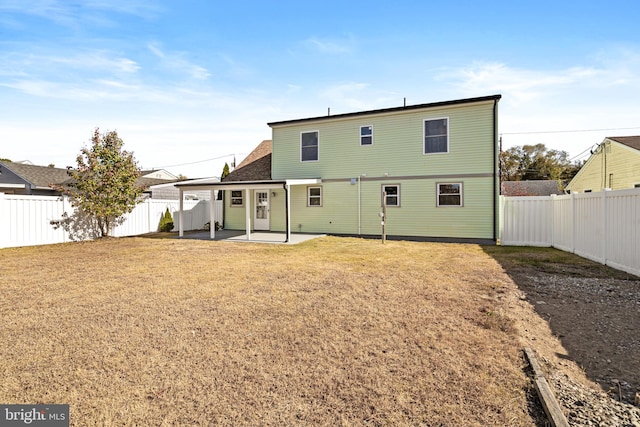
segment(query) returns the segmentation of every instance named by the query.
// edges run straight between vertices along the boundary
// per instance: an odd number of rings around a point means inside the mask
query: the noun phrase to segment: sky
[[[102,132],[116,130],[143,169],[160,168],[192,178],[219,176],[225,163],[242,160],[263,140],[272,138],[268,122],[327,115],[379,109],[411,105],[499,94],[499,126],[503,147],[541,143],[552,149],[567,151],[572,159],[585,160],[591,148],[608,136],[640,135],[640,4],[637,0],[583,1],[467,1],[355,1],[79,0],[0,0],[0,158],[59,167],[75,166],[75,158],[88,143],[96,126]]]

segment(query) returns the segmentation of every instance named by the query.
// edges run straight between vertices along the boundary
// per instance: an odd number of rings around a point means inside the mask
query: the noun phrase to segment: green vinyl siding
[[[298,123],[290,125],[278,125],[273,127],[273,156],[272,173],[273,179],[298,178],[320,178],[327,179],[354,177],[363,172],[370,176],[381,176],[385,173],[396,176],[403,175],[447,174],[458,171],[470,173],[493,172],[494,150],[495,139],[493,133],[493,102],[416,110],[334,119],[329,118],[308,123]],[[424,119],[449,117],[449,152],[425,155],[423,151],[424,139]],[[301,162],[299,157],[301,132],[319,131],[319,162]],[[360,144],[359,131],[362,125],[371,125],[375,131],[375,143],[366,147]]]
[[[635,184],[640,183],[640,151],[634,149],[613,141],[605,140],[604,153],[602,149],[592,155],[567,187],[570,191],[583,193],[585,190],[600,191],[604,188],[610,188],[613,190],[617,190],[634,188]]]
[[[274,188],[269,190],[269,218],[271,231],[285,231],[286,228],[285,223],[285,191],[281,188]],[[246,200],[244,196],[245,191],[243,189],[243,206],[231,206],[229,198],[226,194],[231,191],[225,191],[225,221],[224,228],[234,230],[244,230],[246,226]],[[253,230],[255,203],[255,191],[249,191],[251,204],[251,226]]]
[[[387,208],[387,235],[493,239],[493,181],[491,177],[452,179],[411,179],[390,181],[385,177],[371,177],[360,181],[360,235],[376,235],[382,233],[379,214],[382,210],[381,184],[401,185],[401,206]],[[323,206],[307,206],[307,185],[291,186],[291,232],[303,232],[358,235],[358,183],[352,184],[349,179],[336,182],[326,182],[322,184]],[[445,182],[462,182],[464,207],[437,207],[437,194],[436,183]],[[283,189],[274,189],[270,197],[270,231],[286,231],[285,194]],[[225,229],[245,229],[246,207],[230,207],[227,200],[225,208]],[[250,218],[253,225],[253,204]]]
[[[436,179],[413,179],[393,182],[401,186],[401,207],[387,208],[387,234],[405,236],[444,237],[493,239],[493,206],[492,202],[493,180],[488,178],[467,178],[461,181],[464,185],[464,207],[436,207]],[[348,181],[323,183],[323,207],[310,207],[306,205],[306,186],[292,186],[291,199],[291,232],[317,232],[335,234],[358,234],[358,184],[352,184]],[[381,184],[388,182],[381,178],[361,182],[360,197],[360,234],[367,235],[381,234]]]
[[[227,189],[224,193],[224,228],[233,230],[238,229],[244,229],[246,224],[245,215],[246,209],[247,195],[245,190],[243,190],[243,206],[231,206],[231,191]],[[249,196],[253,197],[252,192]]]

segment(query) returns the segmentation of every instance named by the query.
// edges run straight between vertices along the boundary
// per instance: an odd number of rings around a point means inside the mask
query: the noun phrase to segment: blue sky
[[[219,174],[225,161],[244,158],[260,141],[271,137],[267,122],[325,115],[330,106],[332,114],[400,106],[406,96],[409,105],[488,95],[501,94],[499,130],[505,147],[539,142],[577,156],[607,136],[640,135],[640,5],[635,1],[467,1],[443,2],[419,1],[348,1],[296,2],[103,0],[0,0],[0,157],[62,167],[73,165],[81,148],[87,144],[94,128],[117,131],[142,168],[163,168],[195,178]]]

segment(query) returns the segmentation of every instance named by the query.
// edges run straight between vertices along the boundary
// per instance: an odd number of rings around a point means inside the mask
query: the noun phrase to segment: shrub
[[[161,232],[170,232],[174,227],[173,219],[171,214],[168,208],[167,208],[165,212],[160,221],[159,228]]]

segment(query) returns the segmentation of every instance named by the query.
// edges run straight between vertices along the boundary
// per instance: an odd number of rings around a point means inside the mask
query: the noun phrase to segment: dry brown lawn
[[[530,382],[525,373],[518,331],[500,297],[516,288],[497,262],[476,245],[378,241],[328,237],[293,246],[164,239],[133,238],[0,250],[0,378],[0,403],[69,403],[72,425],[357,425],[534,426],[529,410]]]

